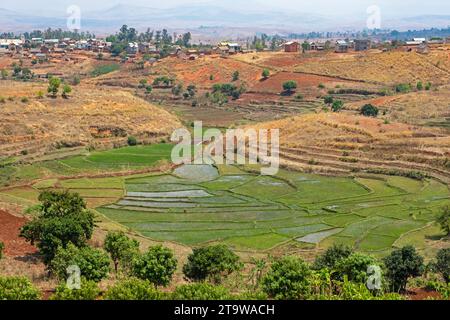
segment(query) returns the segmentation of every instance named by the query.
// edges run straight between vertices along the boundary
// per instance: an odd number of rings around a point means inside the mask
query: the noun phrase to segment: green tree
[[[145,88],[146,92],[144,93],[149,94],[151,94],[152,90],[153,92],[153,87],[151,85],[147,85]]]
[[[237,255],[224,245],[216,245],[214,246],[210,246],[194,249],[192,254],[189,255],[187,263],[183,267],[183,272],[186,278],[195,281],[202,281],[207,279],[217,283],[221,283],[221,278],[230,274],[235,271],[240,270],[242,266]]]
[[[282,86],[283,86],[284,91],[288,94],[292,94],[295,90],[297,87],[297,82],[292,80],[290,80],[285,82],[284,82]]]
[[[187,87],[187,92],[189,96],[189,97],[193,98],[196,95],[197,89],[195,85],[192,84]]]
[[[130,146],[136,146],[138,142],[137,141],[136,137],[132,136],[128,136],[127,140],[127,144]]]
[[[427,84],[425,86],[425,90],[429,91],[430,90],[432,85],[431,82],[427,82]]]
[[[336,101],[333,101],[331,108],[333,112],[338,112],[342,109],[344,105],[343,101],[339,100],[334,100]]]
[[[54,294],[50,298],[50,300],[74,300],[78,301],[85,300],[96,300],[100,293],[100,289],[98,287],[97,283],[93,281],[88,281],[81,277],[81,284],[80,289],[74,289],[68,288],[65,282],[62,282],[56,289]]]
[[[63,87],[63,91],[62,96],[64,98],[68,98],[68,95],[72,92],[72,88],[67,84],[66,83]]]
[[[335,268],[338,262],[350,256],[353,252],[352,248],[348,246],[341,244],[335,244],[329,248],[322,254],[316,257],[313,267],[316,270],[327,268],[331,270]]]
[[[235,81],[239,80],[239,75],[240,77],[239,71],[234,71],[232,75],[232,81]]]
[[[3,252],[5,248],[5,247],[4,243],[0,241],[0,261],[3,257]]]
[[[271,297],[277,299],[289,300],[306,298],[310,293],[310,281],[311,271],[306,264],[301,259],[294,257],[283,257],[285,258],[278,259],[273,263],[268,272],[262,279],[262,285],[263,291]]]
[[[139,82],[139,83],[138,87],[141,88],[145,88],[145,85],[146,87],[148,81],[146,80],[148,79],[141,79]]]
[[[419,91],[423,90],[423,83],[420,81],[418,81],[416,86]]]
[[[334,278],[336,278],[342,281],[345,275],[350,281],[364,283],[367,281],[367,271],[369,266],[376,264],[376,259],[370,256],[359,253],[354,253],[349,256],[337,262],[334,269],[336,273]]]
[[[360,111],[361,114],[368,117],[377,117],[377,116],[379,112],[378,108],[376,107],[371,104],[367,104],[363,106]]]
[[[110,270],[110,259],[106,253],[98,249],[87,246],[79,248],[70,243],[65,248],[59,247],[54,257],[50,263],[49,269],[56,277],[62,281],[67,279],[68,275],[67,270],[69,266],[75,265],[80,268],[81,276],[85,277],[88,280],[98,282],[107,277]]]
[[[419,276],[423,273],[424,267],[423,258],[418,254],[413,246],[409,245],[402,248],[394,250],[392,253],[383,260],[386,268],[386,276],[390,282],[390,287],[393,292],[405,291],[408,278]]]
[[[191,284],[182,285],[177,287],[172,294],[172,299],[177,300],[227,300],[232,298],[229,290],[222,286],[219,286],[206,283],[195,283]]]
[[[268,69],[264,69],[262,72],[262,75],[263,79],[267,79],[270,75],[270,71]]]
[[[154,287],[149,281],[136,278],[129,278],[121,281],[117,283],[113,286],[108,288],[104,295],[104,300],[123,300],[121,301],[130,300],[158,300],[162,297],[161,293],[157,291]]]
[[[49,80],[48,89],[47,88],[48,93],[51,93],[53,97],[56,97],[57,94],[61,84],[61,80],[59,78],[55,77],[51,77]]]
[[[108,232],[105,239],[104,246],[105,251],[109,253],[114,264],[114,269],[117,274],[119,263],[126,265],[130,263],[135,255],[139,252],[139,242],[126,236],[124,232]]]
[[[448,206],[443,208],[441,213],[437,216],[436,221],[440,226],[443,232],[448,236],[450,235],[450,206],[449,208]]]
[[[0,277],[0,300],[36,300],[40,299],[40,294],[39,290],[34,287],[30,280],[24,277]]]
[[[437,252],[436,259],[435,268],[436,266],[436,271],[440,273],[444,279],[447,284],[450,282],[450,248],[442,248]]]
[[[171,90],[173,95],[178,96],[180,95],[183,89],[183,88],[182,84],[178,84],[174,86]]]
[[[20,235],[32,244],[37,243],[37,246],[44,259],[44,263],[48,264],[53,258],[58,247],[65,248],[69,242],[79,247],[86,245],[87,240],[91,238],[94,226],[94,214],[86,208],[86,203],[78,194],[65,191],[61,192],[55,191],[45,191],[40,194],[38,199],[41,203],[37,208],[37,214],[35,218],[22,227]]]
[[[173,252],[169,249],[162,246],[155,246],[149,248],[147,252],[135,259],[133,263],[133,273],[136,277],[150,281],[155,287],[160,286],[167,286],[170,282],[177,266],[177,259],[173,256]]]

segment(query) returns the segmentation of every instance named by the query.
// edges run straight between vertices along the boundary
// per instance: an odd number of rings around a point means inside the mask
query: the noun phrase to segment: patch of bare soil
[[[28,255],[36,253],[37,249],[33,246],[26,242],[24,238],[19,238],[20,228],[28,221],[24,218],[21,218],[0,210],[0,241],[5,244],[5,255],[15,257]]]
[[[443,298],[442,297],[439,292],[434,291],[430,291],[423,288],[413,288],[415,289],[410,289],[406,294],[407,297],[412,300],[418,300],[437,299],[439,300]]]

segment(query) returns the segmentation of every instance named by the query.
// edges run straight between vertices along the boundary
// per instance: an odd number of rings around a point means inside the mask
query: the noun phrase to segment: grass
[[[102,65],[97,67],[91,72],[91,76],[95,77],[116,71],[120,69],[120,66],[117,64],[109,64],[105,65]]]

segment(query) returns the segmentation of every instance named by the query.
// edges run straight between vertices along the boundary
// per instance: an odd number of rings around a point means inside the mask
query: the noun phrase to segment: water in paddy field
[[[173,174],[179,177],[190,181],[201,182],[211,181],[219,177],[219,172],[214,166],[210,165],[200,164],[202,165],[197,165],[183,165],[179,167],[174,170]]]

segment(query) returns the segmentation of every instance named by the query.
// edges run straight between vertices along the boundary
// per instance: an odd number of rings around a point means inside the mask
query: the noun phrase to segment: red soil
[[[24,218],[21,218],[10,214],[4,211],[0,210],[0,241],[5,244],[5,249],[4,253],[8,256],[23,256],[27,254],[31,254],[37,252],[36,248],[25,241],[25,239],[19,237],[19,229],[28,221]]]
[[[412,300],[425,300],[429,298],[438,299],[438,300],[442,299],[441,295],[438,292],[434,291],[429,291],[425,289],[421,288],[417,288],[415,289],[411,289],[405,294]]]

